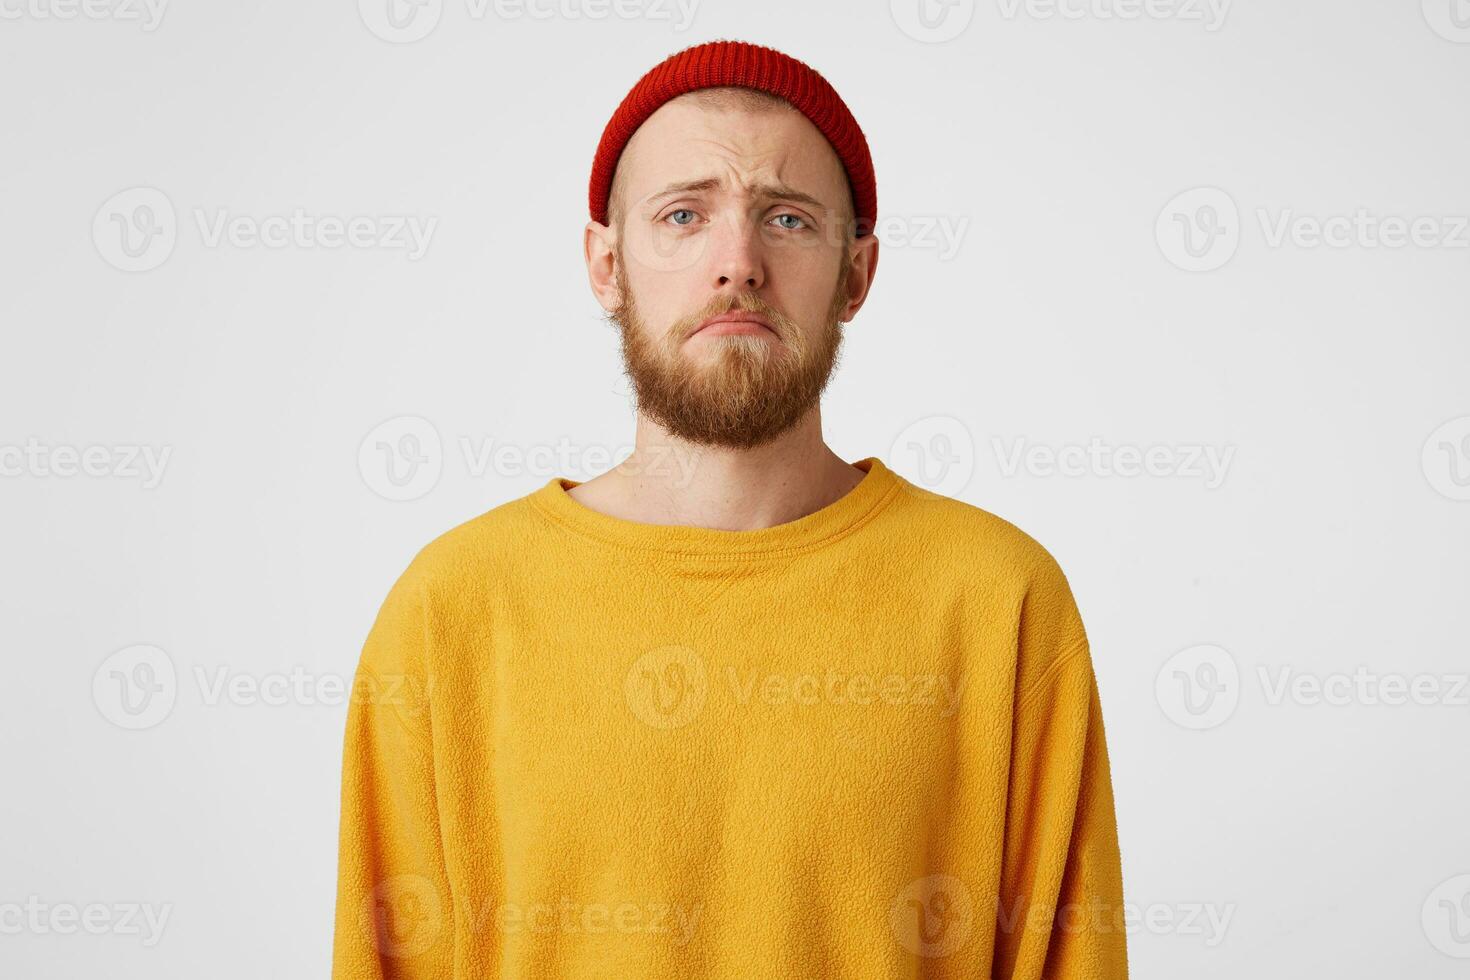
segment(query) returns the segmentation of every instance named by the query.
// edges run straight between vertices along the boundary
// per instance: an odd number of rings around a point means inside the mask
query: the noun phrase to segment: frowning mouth
[[[777,336],[775,329],[768,319],[759,314],[745,311],[733,311],[705,320],[691,335],[713,336],[718,335],[762,335]]]

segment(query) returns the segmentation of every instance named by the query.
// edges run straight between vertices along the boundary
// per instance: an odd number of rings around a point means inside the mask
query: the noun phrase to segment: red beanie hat
[[[822,76],[802,62],[773,49],[740,41],[714,41],[690,47],[673,55],[646,73],[625,97],[604,130],[593,164],[590,185],[590,210],[593,220],[606,225],[613,177],[621,153],[634,132],[664,103],[692,90],[723,86],[739,86],[763,91],[784,98],[809,119],[832,145],[845,169],[853,200],[858,238],[872,231],[876,221],[876,184],[867,140],[844,102]]]

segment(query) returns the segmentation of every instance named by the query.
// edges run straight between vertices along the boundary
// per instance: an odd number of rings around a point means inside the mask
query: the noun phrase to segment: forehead
[[[632,136],[618,164],[618,174],[630,207],[673,184],[711,178],[720,179],[722,191],[739,192],[752,185],[783,185],[811,195],[828,207],[841,207],[847,195],[845,173],[833,148],[813,123],[797,110],[781,107],[760,111],[733,105],[711,109],[684,97],[663,104]]]

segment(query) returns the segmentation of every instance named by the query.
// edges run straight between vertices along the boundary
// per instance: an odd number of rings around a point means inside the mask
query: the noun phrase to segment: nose
[[[761,237],[753,215],[744,211],[732,211],[716,222],[711,232],[712,265],[711,272],[715,289],[722,293],[741,293],[759,290],[764,284],[764,258]]]

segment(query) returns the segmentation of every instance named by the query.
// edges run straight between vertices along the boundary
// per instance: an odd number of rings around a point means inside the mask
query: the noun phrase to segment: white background
[[[6,662],[0,842],[0,972],[9,977],[313,977],[328,972],[335,880],[344,684],[385,591],[418,548],[445,529],[562,475],[586,479],[633,436],[615,336],[588,290],[580,250],[589,166],[604,123],[638,75],[676,49],[717,37],[771,44],[810,63],[832,81],[869,135],[886,240],[872,298],[853,323],[825,408],[830,443],[847,460],[877,454],[905,475],[1005,516],[1043,542],[1067,570],[1092,638],[1113,762],[1135,977],[1465,977],[1470,958],[1470,704],[1460,682],[1470,668],[1470,388],[1467,322],[1470,5],[1455,0],[1243,2],[1219,10],[1193,0],[934,3],[928,31],[905,4],[701,1],[687,26],[672,1],[640,0],[600,19],[578,4],[502,8],[448,0],[395,33],[385,3],[169,3],[159,19],[122,1],[0,0],[0,332],[0,617]],[[298,210],[316,222],[364,217],[389,240],[334,248],[311,236],[276,248],[210,237],[220,218],[256,225]],[[111,683],[142,662],[164,692],[139,729]],[[416,435],[428,468],[396,487],[376,446]],[[294,677],[282,704],[214,692],[216,682]],[[148,222],[143,187],[165,231],[128,258],[117,220]],[[422,256],[393,243],[392,216],[434,225]],[[1129,448],[1159,447],[1151,473],[1119,475]],[[130,903],[169,915],[160,936],[122,916]],[[95,936],[53,911],[107,907]],[[1313,221],[1347,233],[1334,246],[1312,240]],[[1062,473],[1045,465],[1047,452],[1084,464]],[[1420,702],[1392,695],[1422,675]],[[91,476],[66,460],[93,447]],[[1193,456],[1229,459],[1214,475]]]

